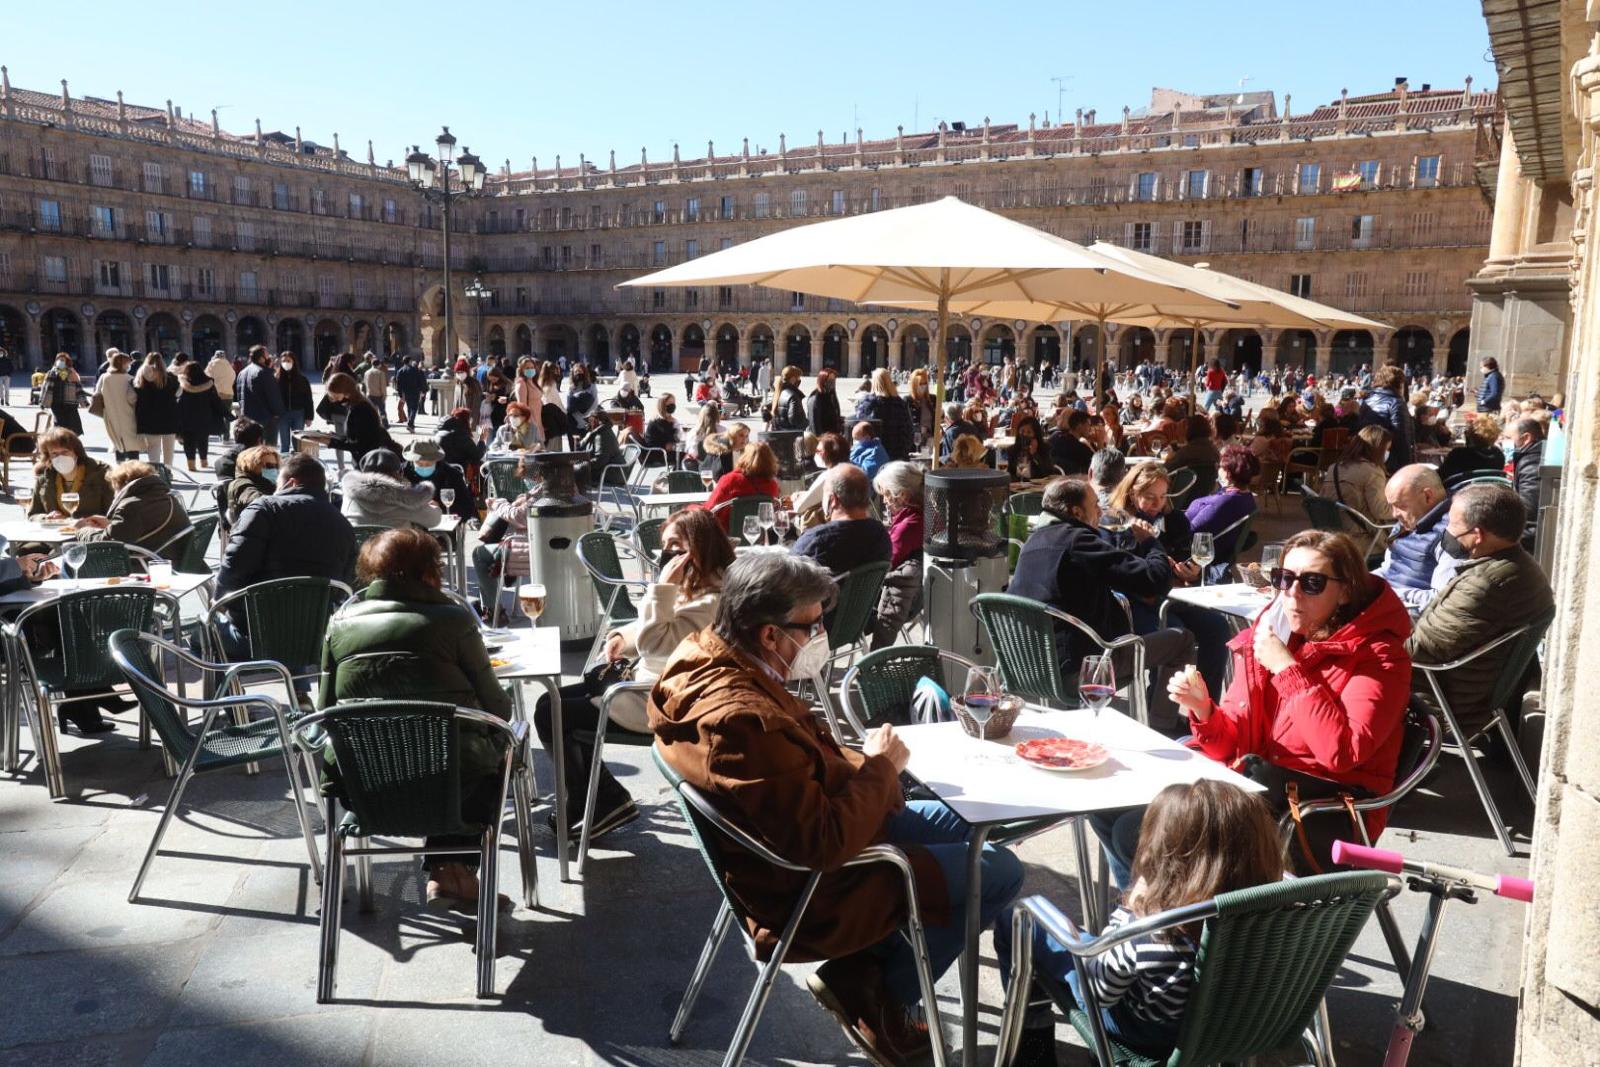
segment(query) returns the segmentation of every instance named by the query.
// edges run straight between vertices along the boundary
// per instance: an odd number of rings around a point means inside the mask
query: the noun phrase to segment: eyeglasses
[[[1320,595],[1325,592],[1330,581],[1339,582],[1344,579],[1313,572],[1297,573],[1276,566],[1269,571],[1269,579],[1273,588],[1287,592],[1297,583],[1304,594],[1312,596]]]
[[[820,617],[811,623],[797,623],[781,622],[776,624],[779,628],[787,630],[805,631],[807,642],[825,629],[823,621]]]

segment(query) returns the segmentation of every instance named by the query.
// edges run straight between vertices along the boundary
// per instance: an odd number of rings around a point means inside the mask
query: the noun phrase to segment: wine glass
[[[1283,554],[1283,543],[1271,543],[1263,546],[1259,569],[1264,582],[1264,590],[1274,596],[1276,591],[1272,588],[1270,575],[1272,570],[1281,566]]]
[[[62,550],[62,558],[66,565],[68,574],[72,581],[72,589],[81,588],[81,583],[78,577],[78,571],[88,557],[88,546],[80,542],[73,541],[66,544]]]
[[[59,500],[63,511],[75,517],[81,498],[80,492],[68,491],[60,494]]]
[[[963,704],[969,716],[979,725],[979,741],[986,741],[986,727],[1003,696],[1003,692],[997,669],[990,667],[976,666],[969,669],[963,696]]]
[[[762,532],[760,520],[756,515],[746,515],[742,524],[742,535],[747,544],[753,545]]]
[[[764,544],[770,542],[770,537],[766,535],[774,528],[776,521],[775,515],[776,511],[775,504],[771,502],[763,502],[758,505],[758,518],[759,524],[764,532],[762,540]]]
[[[1214,535],[1206,532],[1196,532],[1193,536],[1191,548],[1191,560],[1200,566],[1200,583],[1202,587],[1206,584],[1206,568],[1215,558],[1215,550]]]
[[[543,610],[546,599],[546,590],[543,584],[535,583],[527,583],[520,586],[518,590],[518,598],[519,604],[523,611],[535,625]]]
[[[1131,517],[1127,512],[1121,509],[1112,508],[1104,510],[1101,515],[1100,522],[1101,528],[1109,533],[1119,533],[1128,530],[1131,525]]]
[[[775,511],[773,519],[773,527],[777,532],[780,544],[786,541],[791,523],[791,514],[787,508],[781,507]]]
[[[448,511],[452,508],[456,498],[456,491],[454,488],[446,487],[439,490],[439,498],[445,510]]]
[[[1111,656],[1102,654],[1085,656],[1080,667],[1078,687],[1080,698],[1085,705],[1093,709],[1097,718],[1101,709],[1109,704],[1116,691],[1115,672]]]
[[[714,487],[716,479],[713,470],[702,468],[700,472],[701,479],[706,491],[710,492]]]

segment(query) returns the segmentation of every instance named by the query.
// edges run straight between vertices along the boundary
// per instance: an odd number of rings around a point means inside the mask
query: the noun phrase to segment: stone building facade
[[[1489,214],[1477,167],[1497,106],[1494,92],[1401,85],[1294,114],[1269,91],[1208,96],[1156,89],[1150,107],[1103,122],[1092,111],[1066,123],[956,125],[869,142],[861,137],[750,148],[669,161],[593,162],[516,171],[507,162],[480,197],[454,209],[454,338],[443,336],[439,219],[392,166],[356,162],[340,149],[277,133],[239,135],[167,110],[0,87],[0,342],[33,362],[58,349],[82,356],[109,346],[230,351],[258,341],[320,362],[342,348],[424,352],[433,362],[465,350],[580,357],[611,366],[628,356],[673,369],[710,355],[743,363],[760,356],[851,373],[927,362],[929,317],[752,288],[617,290],[620,281],[792,225],[954,195],[1080,242],[1110,241],[1226,271],[1364,314],[1386,324],[1385,332],[1111,330],[1101,339],[1094,325],[967,321],[952,326],[952,351],[1092,359],[1099,345],[1124,366],[1146,357],[1177,364],[1216,354],[1231,366],[1290,364],[1327,371],[1391,357],[1462,370],[1470,347],[1468,289],[1489,245]],[[477,276],[492,295],[475,304],[463,290]]]

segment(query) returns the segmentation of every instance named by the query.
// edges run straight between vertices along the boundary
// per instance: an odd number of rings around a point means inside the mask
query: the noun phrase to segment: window
[[[164,264],[149,264],[147,269],[149,288],[152,292],[165,293],[170,289],[170,274],[168,266]]]
[[[720,196],[719,205],[719,218],[723,220],[732,220],[735,216],[735,207],[736,201],[734,196],[728,195]]]
[[[364,197],[360,194],[351,192],[348,196],[348,217],[353,218],[364,218],[366,205]]]
[[[99,186],[111,186],[113,182],[113,172],[111,156],[98,154],[90,154],[90,179],[92,184]]]
[[[211,218],[207,216],[195,216],[192,220],[192,226],[193,244],[197,247],[205,248],[211,246],[212,237]]]
[[[555,264],[555,251],[553,246],[541,246],[541,260],[542,266],[546,269],[553,269]]]
[[[162,164],[154,162],[144,162],[142,166],[144,191],[148,192],[159,193],[164,191],[164,185]]]
[[[246,175],[235,175],[232,180],[233,188],[233,203],[238,204],[249,204],[252,200],[252,180]]]
[[[1247,251],[1251,232],[1250,223],[1250,219],[1242,219],[1240,223],[1239,248],[1240,251]]]
[[[357,307],[365,307],[368,294],[368,283],[366,277],[357,276],[352,279],[352,291]]]
[[[698,308],[699,304],[700,290],[691,288],[685,291],[685,308],[692,309]]]
[[[1365,297],[1367,292],[1367,277],[1364,273],[1356,272],[1346,274],[1345,285],[1345,297],[1350,298]]]
[[[732,247],[732,238],[724,237],[719,240],[718,250],[725,250]]]
[[[273,188],[273,205],[276,210],[290,210],[290,195],[288,185],[283,182],[275,182]]]
[[[685,240],[685,259],[691,259],[696,258],[699,253],[699,244],[698,240],[692,239]]]
[[[700,214],[700,201],[698,197],[690,197],[685,200],[684,220],[691,222],[698,221]]]
[[[1421,271],[1410,271],[1405,274],[1404,281],[1403,294],[1408,297],[1419,297],[1429,294],[1432,289],[1432,277],[1430,273]]]
[[[807,194],[805,189],[796,189],[791,192],[790,201],[790,212],[792,217],[800,217],[805,215],[807,210]]]
[[[236,249],[240,251],[254,251],[256,247],[256,237],[254,223],[241,220],[236,223],[235,234]]]
[[[253,301],[257,299],[258,281],[257,273],[253,271],[241,271],[238,276],[238,285],[240,300]]]
[[[42,261],[44,278],[47,283],[58,284],[64,284],[67,279],[66,257],[58,256],[43,256]]]
[[[215,295],[215,287],[214,272],[212,268],[202,267],[192,268],[194,293],[198,296],[210,296]]]
[[[770,194],[766,192],[758,192],[754,194],[754,215],[758,218],[766,218],[770,216]]]
[[[666,261],[666,243],[660,240],[653,242],[652,249],[652,264],[658,266],[665,265]]]
[[[602,207],[597,204],[591,206],[589,216],[589,228],[599,228],[603,225],[604,217]],[[517,230],[523,230],[525,221],[525,209],[518,208],[515,213]]]
[[[604,261],[603,248],[601,244],[596,243],[589,246],[589,264],[590,268],[598,268],[602,266]]]
[[[391,198],[386,198],[383,202],[383,221],[387,223],[395,223],[399,222],[399,216],[396,201]],[[525,219],[525,211],[518,209],[518,224],[517,229],[522,230]]]
[[[1205,248],[1208,225],[1202,221],[1194,220],[1186,220],[1181,223],[1181,249],[1186,252],[1199,251]]]
[[[96,280],[99,288],[103,290],[120,290],[122,285],[122,276],[121,263],[113,261],[98,261]]]
[[[730,286],[723,286],[718,288],[718,307],[724,309],[733,307],[733,288]]]
[[[207,181],[205,172],[196,170],[188,173],[188,189],[190,197],[204,197],[207,193]]]
[[[1431,239],[1436,226],[1438,217],[1436,212],[1416,212],[1413,218],[1412,223],[1413,239],[1419,243],[1428,243]]]
[[[1316,217],[1299,217],[1295,219],[1294,244],[1297,249],[1310,249],[1315,247],[1316,229]]]
[[[1298,167],[1296,192],[1303,195],[1319,192],[1321,171],[1320,164],[1314,163],[1301,163]]]
[[[1204,199],[1207,193],[1209,173],[1204,170],[1191,170],[1186,172],[1185,179],[1185,196],[1190,199]]]
[[[155,211],[145,211],[145,222],[146,238],[151,241],[165,243],[170,242],[172,238],[171,225],[171,216],[165,212]]]
[[[1440,168],[1440,156],[1436,155],[1418,157],[1416,167],[1416,188],[1433,188],[1439,184]]]
[[[314,188],[311,192],[311,209],[314,214],[327,214],[326,194],[324,189],[319,188]]]
[[[571,267],[572,259],[572,246],[568,245],[562,245],[560,252],[561,265],[563,269],[567,269]]]
[[[515,287],[515,308],[519,310],[525,309],[528,305],[529,297],[529,291],[527,287]]]
[[[666,202],[663,200],[656,200],[653,205],[652,214],[652,221],[657,224],[666,222]]]
[[[870,194],[870,210],[877,211],[881,209],[881,189],[878,187],[873,187]]]
[[[1366,189],[1371,189],[1377,186],[1380,173],[1380,166],[1378,160],[1362,160],[1357,167],[1357,172],[1361,180],[1361,188]]]
[[[845,213],[846,207],[845,192],[840,189],[834,189],[831,194],[831,213],[834,215],[841,215]]]
[[[326,225],[319,225],[314,228],[314,240],[317,256],[331,256],[334,252],[334,238],[332,230]]]
[[[1153,250],[1153,228],[1151,222],[1129,223],[1128,245],[1135,250],[1148,252]]]
[[[117,231],[118,219],[116,209],[111,207],[95,205],[92,209],[92,225],[95,233],[102,235],[115,235]]]
[[[334,302],[334,276],[324,274],[317,277],[317,291],[319,305],[328,306]]]
[[[1371,247],[1374,229],[1374,215],[1358,215],[1351,218],[1351,243],[1353,247],[1362,248]]]
[[[655,309],[661,309],[665,307],[666,301],[666,297],[665,290],[660,289],[656,289],[652,291],[652,307]]]
[[[1290,276],[1289,289],[1291,295],[1307,298],[1311,298],[1311,274],[1293,274]]]
[[[1239,192],[1241,196],[1250,197],[1261,195],[1263,190],[1263,172],[1261,168],[1246,168],[1241,171]]]
[[[1134,187],[1134,198],[1139,201],[1154,201],[1157,193],[1158,175],[1154,172],[1141,172],[1135,176]]]
[[[805,310],[805,294],[802,292],[791,292],[791,310],[797,311],[801,311]]]
[[[390,278],[386,280],[386,303],[392,309],[397,309],[404,302],[404,291],[403,284],[400,279]],[[526,294],[526,289],[519,289],[518,294]]]
[[[8,279],[11,274],[11,264],[10,253],[6,251],[0,251],[0,279]]]
[[[38,205],[38,229],[52,231],[60,231],[62,227],[62,220],[60,202],[52,200],[39,200]]]
[[[1185,134],[1182,139],[1182,143],[1183,147],[1198,147],[1199,143],[1199,138],[1198,134]]]

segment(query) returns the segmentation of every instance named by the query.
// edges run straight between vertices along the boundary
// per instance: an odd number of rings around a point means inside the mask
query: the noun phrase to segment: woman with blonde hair
[[[960,469],[975,469],[987,467],[985,460],[986,450],[981,440],[970,434],[962,434],[956,438],[949,457],[948,467]]]
[[[903,460],[909,457],[915,446],[915,434],[910,409],[899,395],[891,373],[887,368],[877,368],[871,375],[871,392],[858,401],[854,421],[870,421],[876,423],[879,437],[892,460]]]
[[[929,374],[927,368],[917,368],[909,376],[907,404],[910,409],[915,433],[915,439],[919,447],[926,446],[932,433],[935,409],[935,399],[929,386]]]
[[[179,423],[177,405],[179,386],[176,376],[168,373],[160,352],[150,352],[133,380],[136,426],[142,437],[151,462],[171,467],[174,460]]]
[[[1385,489],[1388,479],[1385,464],[1391,441],[1389,432],[1381,426],[1369,425],[1361,428],[1346,444],[1337,460],[1324,474],[1320,490],[1322,495],[1338,501],[1358,512],[1375,525],[1388,526],[1393,520],[1392,510],[1385,497]],[[1345,517],[1346,530],[1356,536],[1370,533],[1356,519]]]

